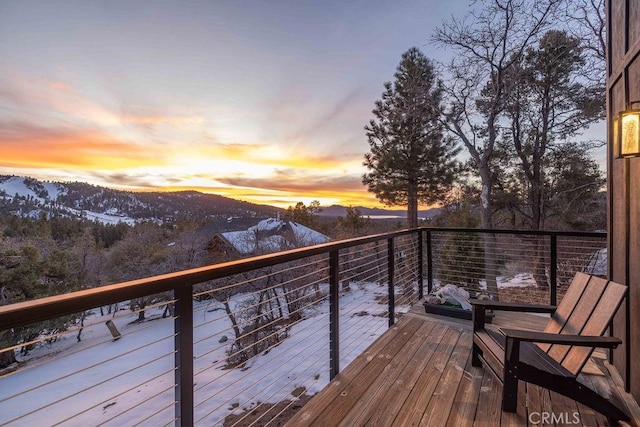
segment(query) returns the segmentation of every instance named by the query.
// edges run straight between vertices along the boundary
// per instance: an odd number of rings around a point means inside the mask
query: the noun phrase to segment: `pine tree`
[[[373,113],[375,117],[365,128],[371,152],[366,154],[364,164],[370,171],[363,175],[362,182],[383,203],[390,206],[406,205],[409,228],[417,227],[418,204],[433,204],[442,200],[452,186],[458,166],[454,156],[460,151],[454,141],[444,136],[440,121],[442,89],[431,61],[415,47],[404,53],[395,74],[395,83],[387,82],[381,100],[376,101]]]

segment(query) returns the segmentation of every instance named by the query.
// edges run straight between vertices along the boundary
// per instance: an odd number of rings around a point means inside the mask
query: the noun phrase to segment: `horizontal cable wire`
[[[1,349],[2,351],[17,350],[25,346],[40,344],[54,338],[58,339],[75,333],[81,330],[102,324],[104,322],[100,321],[95,323],[89,323],[71,330],[66,330],[56,334],[25,342]],[[54,361],[92,349],[100,345],[113,341],[113,337],[110,335],[107,339],[60,356],[52,356],[45,361],[38,363],[33,363],[21,369],[20,372],[24,372],[31,369],[36,368]],[[128,336],[141,332],[145,329],[153,327],[157,325],[150,325],[147,327],[138,329],[134,331],[127,332]],[[16,372],[10,372],[6,374],[0,375],[0,379],[8,377]],[[121,319],[127,317],[131,317],[131,315],[122,315],[113,319]]]
[[[366,271],[369,266],[373,268],[380,268],[380,259],[373,258],[366,262],[351,266],[345,267],[350,264],[355,264],[358,260],[344,261],[339,265],[340,269],[340,273],[342,277],[355,277],[360,274],[362,274],[362,270]],[[386,257],[382,260],[386,262]],[[363,260],[370,258],[362,258]]]
[[[343,346],[341,341],[341,351],[342,357],[350,357],[353,353],[355,351],[359,349],[359,345],[357,345],[355,340],[351,340]],[[369,334],[378,337],[388,328],[388,324],[386,320],[384,322],[380,322],[378,327],[374,329],[369,329],[371,333]],[[375,325],[374,322],[367,322],[373,325]]]
[[[256,280],[256,278],[250,278],[240,282],[226,285],[222,285],[219,287],[201,292],[193,295],[197,297],[213,292],[219,292],[229,290],[236,288],[236,289],[241,287]],[[275,272],[265,273],[264,277],[274,274],[278,273],[277,271]],[[310,262],[309,265],[315,264],[317,262]],[[299,268],[294,266],[293,268]],[[256,270],[251,270],[254,271]]]
[[[163,337],[139,347],[133,349],[125,353],[122,353],[89,366],[83,368],[63,376],[47,381],[29,389],[24,390],[17,394],[11,395],[1,400],[0,403],[7,401],[23,394],[29,393],[41,388],[71,377],[76,374],[84,372],[113,361],[117,359],[158,343],[177,335],[175,334]],[[83,349],[75,353],[76,354],[86,351],[86,349]],[[97,345],[90,347],[91,348],[97,347]]]
[[[291,327],[296,325],[300,323],[305,320],[302,318],[290,324]],[[211,368],[212,367],[208,367],[203,370],[196,373],[193,375],[195,376],[202,373]],[[239,353],[234,353],[230,355],[228,356],[230,357],[234,355],[236,355]],[[227,373],[231,373],[230,369]],[[225,374],[221,375],[223,376],[227,374],[225,372]]]
[[[74,415],[55,424],[55,425],[59,425],[100,406],[119,397],[124,395],[145,384],[147,384],[166,375],[171,372],[175,371],[175,367],[170,370],[162,372],[151,378],[141,383],[135,385],[123,391],[116,395],[110,397],[102,401],[97,403],[90,407]],[[138,404],[131,408],[126,411],[120,413],[108,420],[100,424],[103,424],[121,415],[129,410],[134,408],[140,406],[140,404]],[[175,388],[175,383],[169,387],[163,390],[159,394],[164,393],[169,390]],[[151,399],[146,399],[145,402]]]
[[[298,401],[294,400],[291,400],[287,405],[264,424],[265,427],[268,426],[293,405]],[[306,389],[299,394],[297,396],[292,394],[293,398],[299,399],[302,395],[302,394],[306,393]],[[313,385],[319,382],[319,378],[310,383]],[[259,419],[254,422],[250,425],[255,425],[258,420],[259,422]]]
[[[147,421],[161,413],[168,410],[169,408],[173,409],[177,401],[174,400],[167,405],[161,408],[157,411],[140,420],[137,420],[134,426],[145,425],[147,425]],[[164,424],[166,425],[170,425],[174,423],[176,419],[172,419],[170,423]],[[175,388],[175,384],[174,386],[170,388],[163,391],[164,393],[172,388]]]
[[[214,351],[218,350],[227,346],[225,342],[225,344],[209,351],[197,357],[198,358],[200,358],[207,354],[211,353]],[[291,327],[305,320],[306,319],[302,318],[294,322],[289,323],[286,327]],[[316,301],[313,301],[309,303],[307,307],[303,307],[303,309],[314,305],[318,303]],[[236,356],[240,353],[236,352],[229,355],[229,357]],[[204,371],[212,368],[213,366],[202,371],[198,372],[198,374],[204,372]],[[320,301],[322,300],[327,298],[323,297],[323,298],[317,301]],[[230,327],[229,329],[226,330],[230,330]]]
[[[163,355],[142,365],[139,365],[134,368],[99,382],[91,385],[91,386],[66,396],[64,396],[56,400],[29,412],[22,414],[18,417],[6,422],[9,424],[23,417],[29,416],[41,411],[42,410],[55,405],[63,401],[87,391],[98,386],[106,383],[114,379],[143,367],[150,365],[150,364],[166,357],[170,354],[176,353],[175,352]],[[123,393],[111,397],[103,402],[114,399]],[[135,386],[127,391],[127,392],[147,382],[147,381]],[[172,371],[172,370],[160,374],[160,376]],[[78,372],[71,374],[74,375]]]
[[[317,338],[310,342],[303,350],[310,348],[315,344],[325,338],[324,336],[318,333],[318,332],[327,328],[327,325],[321,323],[317,328],[309,330],[307,335],[304,337],[311,337],[315,336]],[[197,422],[201,421],[205,418],[210,415],[218,409],[225,405],[234,398],[241,394],[242,390],[241,391],[232,396],[228,398],[226,402],[214,408],[209,412],[199,419]],[[225,388],[220,389],[214,394],[206,398],[197,404],[194,405],[196,408],[203,404],[227,389],[236,384],[236,383],[227,385]],[[238,380],[248,377],[251,373],[247,372],[247,373],[239,378]],[[278,356],[272,355],[266,362],[272,361]],[[205,388],[204,386],[199,389]]]
[[[285,297],[289,295],[322,283],[322,281],[327,279],[321,279],[315,283],[311,283],[291,290],[280,295],[275,295],[272,297],[262,301],[255,305],[250,305],[243,308],[234,312],[240,314],[247,312],[249,312],[259,305],[279,300],[281,297]],[[226,317],[226,313],[225,316],[220,317],[204,323],[205,325],[214,321],[219,320]],[[244,322],[248,323],[258,318],[251,318],[244,321]],[[307,297],[309,295],[304,295],[301,298]],[[289,301],[288,300],[289,304],[293,301]],[[254,296],[259,294],[257,292]],[[277,289],[273,289],[274,291]]]
[[[96,425],[104,425],[113,420],[150,401],[165,393],[170,390],[175,389],[175,384],[168,387],[148,397],[134,405],[104,421]],[[153,380],[158,379],[154,377],[150,380],[144,383],[142,383],[126,391],[129,392],[138,387]],[[115,396],[118,397],[124,394],[124,393]],[[162,374],[162,375],[166,375],[169,371]]]
[[[357,306],[352,302],[349,303],[349,307],[354,307],[348,310],[341,309],[341,315],[343,316],[351,314],[351,317],[357,316],[360,320],[350,323],[349,327],[342,327],[340,332],[341,340],[341,346],[346,349],[351,347],[351,342],[355,341],[353,337],[357,338],[362,336],[362,331],[365,330],[370,331],[370,328],[363,328],[363,324],[370,324],[372,316],[377,316],[375,312],[366,315],[356,316],[360,313],[366,312],[365,308],[378,307],[382,305],[372,299],[370,295],[364,294],[358,301]],[[384,304],[382,307],[386,315],[388,312],[388,304]],[[383,328],[387,328],[387,322],[383,321]],[[387,287],[381,287],[387,295]],[[348,355],[351,353],[341,353],[342,354]]]
[[[264,291],[270,290],[274,290],[280,288],[287,284],[293,283],[305,277],[309,277],[310,276],[319,274],[321,272],[326,272],[329,268],[323,268],[309,273],[302,276],[296,276],[295,278],[282,282],[276,284],[268,287],[263,287],[253,292],[248,292],[244,294],[249,295],[256,295]],[[217,289],[214,289],[206,292],[209,295],[214,294],[221,290]],[[254,280],[246,281],[245,285],[252,283]],[[267,279],[272,276],[263,276],[263,279]]]
[[[279,289],[282,289],[285,284],[293,283],[293,280],[281,283],[249,293],[244,294],[250,296],[255,296],[259,295],[265,291],[270,290],[275,291]],[[308,284],[300,286],[290,291],[291,292],[313,286],[322,283],[322,281],[327,279],[318,279]],[[318,273],[318,271],[309,274],[306,276],[310,276]],[[274,296],[271,300],[275,300],[278,296]],[[211,322],[207,322],[202,325],[197,326],[199,327]],[[286,291],[283,295],[287,295]]]
[[[301,354],[303,354],[303,352],[301,351],[291,356],[282,363],[283,366],[287,364],[287,362],[290,362],[296,358]],[[312,356],[321,351],[322,351],[322,355],[326,354],[326,349],[318,348],[317,350],[309,355],[305,355],[305,359],[308,360]],[[258,395],[258,393],[256,393],[249,398],[245,400],[245,404],[248,402],[250,402],[255,399]],[[263,388],[267,389],[277,381],[280,379],[276,378]],[[274,392],[269,396],[266,398],[272,397],[278,393],[276,392],[278,392],[284,388],[284,386]],[[232,425],[237,425],[237,423],[243,420],[249,413],[246,414],[246,415],[235,423]],[[288,386],[294,380],[287,382],[286,386]],[[310,346],[305,347],[310,349]],[[315,359],[320,361],[320,358]],[[267,374],[265,377],[268,376]],[[296,376],[294,379],[297,378]]]
[[[258,341],[255,342],[250,346],[248,348],[254,347],[261,342],[280,333],[280,332],[281,331],[277,330],[271,334],[267,336],[264,337]],[[250,331],[245,334],[243,334],[236,339],[237,340],[238,340],[252,336],[256,330],[262,329],[269,325],[265,325],[258,328]],[[230,355],[230,357],[239,355],[241,352],[246,350],[247,348],[244,349]],[[278,319],[275,320],[269,323],[270,325],[278,323]],[[315,303],[315,302],[311,304],[310,305],[316,304]]]

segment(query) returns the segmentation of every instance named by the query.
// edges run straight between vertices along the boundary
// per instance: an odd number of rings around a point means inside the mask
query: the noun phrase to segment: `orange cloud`
[[[303,171],[288,170],[281,172],[275,176],[263,179],[247,178],[221,178],[217,180],[231,187],[225,191],[231,197],[284,207],[294,204],[299,201],[319,200],[324,205],[337,204],[372,207],[380,205],[373,194],[369,193],[362,184],[359,176],[349,175],[351,176],[330,177],[322,175],[307,174]]]
[[[381,205],[372,194],[365,192],[367,190],[334,192],[326,191],[320,189],[306,193],[298,193],[270,194],[264,191],[260,191],[250,192],[239,189],[226,189],[225,196],[254,203],[271,205],[284,208],[292,206],[301,201],[307,204],[314,200],[320,201],[321,205],[326,206],[337,204],[345,206],[381,207]]]
[[[145,165],[163,163],[154,157],[150,149],[115,138],[98,130],[59,130],[43,128],[28,124],[6,125],[0,126],[0,165],[10,167],[53,168],[72,169],[112,169],[136,167]]]
[[[322,205],[326,206],[336,204],[347,206],[380,207],[382,205],[375,198],[375,196],[362,188],[358,190],[336,192],[319,188],[314,189],[308,188],[305,193],[281,191],[274,191],[267,189],[259,188],[208,186],[187,186],[173,185],[169,187],[155,188],[158,191],[176,191],[193,190],[205,193],[212,193],[236,199],[258,204],[263,204],[285,208],[292,206],[301,201],[308,203],[314,200],[320,201]]]
[[[275,168],[325,169],[341,168],[347,162],[352,162],[354,158],[357,162],[361,162],[361,155],[349,156],[344,154],[326,155],[320,155],[304,152],[300,150],[286,150],[273,146],[269,146],[261,144],[241,143],[234,143],[232,144],[218,144],[207,146],[201,146],[194,149],[194,153],[197,152],[196,157],[201,158],[222,158],[246,161],[261,164],[267,164]]]

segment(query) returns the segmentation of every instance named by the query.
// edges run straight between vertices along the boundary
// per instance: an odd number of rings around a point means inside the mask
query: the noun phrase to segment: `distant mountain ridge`
[[[232,216],[247,217],[263,217],[274,216],[284,210],[276,207],[249,203],[213,194],[207,194],[194,191],[166,192],[134,192],[111,189],[80,182],[47,182],[24,177],[0,175],[0,212],[22,216],[37,217],[44,213],[48,215],[58,215],[96,220],[105,223],[125,222],[130,224],[141,221],[172,222],[182,219],[201,220]]]
[[[407,213],[407,209],[389,209],[373,208],[357,207],[363,217],[368,217],[366,216],[377,217],[391,217],[406,218]],[[346,207],[338,205],[334,205],[327,207],[322,207],[322,210],[319,215],[324,216],[331,216],[335,217],[342,216],[342,217],[346,216]],[[430,208],[432,209],[419,210],[418,215],[421,218],[430,218],[438,214],[441,208]]]
[[[286,210],[272,206],[255,204],[213,194],[202,193],[197,191],[157,192],[136,192],[112,189],[81,182],[57,182],[41,181],[33,178],[9,175],[0,175],[0,214],[10,214],[36,218],[43,214],[79,218],[114,224],[121,222],[131,224],[142,221],[173,222],[186,219],[207,221],[215,219],[238,218],[268,218],[283,214]],[[393,210],[374,208],[357,207],[363,216],[406,218],[406,209]],[[326,217],[346,216],[346,207],[337,205],[323,207],[319,215]],[[429,218],[437,214],[439,208],[419,211],[420,218]]]

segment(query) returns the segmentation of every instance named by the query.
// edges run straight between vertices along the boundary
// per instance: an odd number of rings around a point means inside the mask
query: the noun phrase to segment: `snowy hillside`
[[[107,223],[126,223],[131,224],[139,221],[172,222],[182,219],[199,220],[225,217],[231,215],[246,217],[261,217],[273,215],[279,211],[277,208],[247,203],[212,194],[206,194],[193,191],[171,192],[141,192],[137,193],[110,189],[79,182],[67,183],[42,182],[31,178],[0,175],[0,213],[5,213],[36,218],[43,214],[87,219]]]

